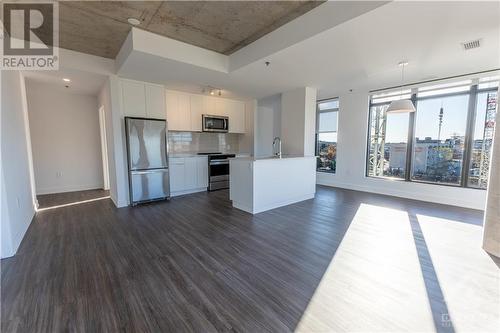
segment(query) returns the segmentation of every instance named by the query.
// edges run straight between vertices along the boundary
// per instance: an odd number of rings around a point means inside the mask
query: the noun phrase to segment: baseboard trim
[[[252,214],[254,214],[253,210],[248,206],[235,201],[232,201],[232,205],[233,207],[246,212]]]
[[[207,191],[207,188],[205,187],[201,188],[200,188],[185,190],[181,191],[171,192],[171,197],[181,196],[184,195],[201,192]]]
[[[305,195],[304,195],[293,198],[287,200],[271,203],[272,204],[263,205],[256,207],[257,205],[254,204],[254,208],[253,213],[255,214],[270,210],[288,205],[307,200],[312,199],[315,197],[315,193],[310,193]]]
[[[416,196],[413,192],[403,191],[395,189],[391,189],[383,186],[383,184],[376,188],[369,186],[335,181],[321,180],[317,179],[317,184],[325,186],[336,187],[345,189],[378,194],[398,197],[413,200],[442,204],[478,210],[484,210],[483,204],[478,204],[464,200],[454,198],[453,200],[447,200],[440,195],[427,194]],[[476,189],[464,189],[473,191]],[[425,185],[427,184],[413,184],[416,185]],[[427,185],[427,186],[438,186],[436,185]],[[457,188],[457,190],[463,189],[463,188]],[[385,179],[380,181],[386,181]],[[430,191],[432,191],[431,187]]]

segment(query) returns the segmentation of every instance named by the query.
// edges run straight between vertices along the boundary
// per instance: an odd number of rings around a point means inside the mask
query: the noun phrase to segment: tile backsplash
[[[239,134],[219,133],[181,132],[170,131],[168,135],[169,152],[174,154],[177,153],[189,153],[208,152],[237,153],[239,150]]]

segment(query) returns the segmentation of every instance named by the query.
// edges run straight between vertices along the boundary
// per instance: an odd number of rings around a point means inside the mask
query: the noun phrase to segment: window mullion
[[[477,89],[477,85],[473,85],[471,88],[469,98],[467,118],[466,129],[464,141],[464,148],[462,168],[461,179],[461,187],[468,187],[468,181],[469,175],[470,165],[472,154],[474,130],[476,115]]]
[[[415,123],[415,112],[411,112],[409,115],[409,121],[408,132],[407,145],[406,160],[406,164],[405,169],[406,167],[405,180],[407,181],[411,181],[411,176],[412,160],[413,154]],[[417,95],[415,91],[412,91],[411,100],[416,109],[417,107]]]

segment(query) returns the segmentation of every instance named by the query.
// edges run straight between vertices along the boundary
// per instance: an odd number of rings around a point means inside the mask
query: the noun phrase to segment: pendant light
[[[395,100],[391,102],[387,110],[386,109],[386,113],[402,113],[415,112],[416,110],[413,103],[410,99],[403,99],[401,98],[403,94],[404,74],[404,68],[408,63],[409,62],[403,61],[398,64],[402,69],[401,91],[400,98],[399,100]]]

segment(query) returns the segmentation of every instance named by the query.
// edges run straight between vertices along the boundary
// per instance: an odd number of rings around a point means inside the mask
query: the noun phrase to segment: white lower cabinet
[[[208,161],[206,156],[195,156],[191,157],[173,157],[169,158],[170,176],[170,182],[171,196],[174,196],[203,191],[207,190],[208,182]]]
[[[198,182],[198,186],[202,187],[203,188],[208,188],[208,161],[207,157],[203,157],[205,158],[199,158],[197,161],[197,174],[198,174],[197,178]]]
[[[169,173],[170,181],[170,189],[171,193],[182,191],[184,189],[184,185],[185,169],[184,165],[185,163],[184,158],[170,158],[169,161],[170,175]]]

